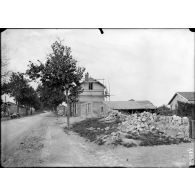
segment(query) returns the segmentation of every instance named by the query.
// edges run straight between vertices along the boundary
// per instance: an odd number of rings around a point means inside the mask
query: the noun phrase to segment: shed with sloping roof
[[[178,107],[178,101],[185,102],[183,103],[188,103],[195,104],[195,92],[179,92],[175,93],[173,97],[171,99],[168,104],[170,105],[171,109],[172,110],[176,110]]]
[[[104,103],[108,106],[108,108],[113,110],[117,110],[121,112],[133,113],[138,112],[148,111],[153,112],[156,108],[151,102],[147,100],[143,101],[134,101],[130,100],[132,101],[109,101]]]

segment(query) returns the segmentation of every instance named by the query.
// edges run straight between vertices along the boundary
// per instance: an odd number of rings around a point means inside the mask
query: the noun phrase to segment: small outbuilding
[[[153,112],[157,109],[156,108],[151,102],[147,100],[143,101],[136,101],[133,100],[129,101],[111,101],[105,102],[105,103],[109,109],[114,110],[118,110],[118,111],[127,113],[131,114],[137,112],[142,112],[144,111]]]
[[[170,101],[169,101],[168,105],[170,105],[171,110],[177,110],[178,106],[178,101],[182,102],[187,103],[195,104],[195,92],[177,92],[177,94],[176,92]]]

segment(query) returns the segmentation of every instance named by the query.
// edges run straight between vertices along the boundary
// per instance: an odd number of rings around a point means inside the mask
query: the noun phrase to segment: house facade
[[[77,104],[75,105],[76,115],[78,116],[95,117],[103,115],[105,112],[105,105],[104,103],[106,95],[106,87],[99,81],[91,77],[90,78],[88,73],[85,74],[85,79],[82,83],[83,92],[79,95],[79,100]]]
[[[177,92],[177,94],[176,92],[170,101],[169,101],[168,105],[170,105],[171,110],[177,110],[178,106],[178,101],[180,101],[186,103],[190,103],[195,104],[195,92]]]

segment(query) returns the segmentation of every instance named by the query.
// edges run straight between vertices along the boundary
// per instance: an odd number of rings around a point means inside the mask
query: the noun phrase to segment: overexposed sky
[[[167,104],[176,91],[194,91],[194,34],[187,29],[103,29],[105,34],[100,34],[99,29],[9,29],[2,33],[2,43],[6,45],[10,62],[9,69],[13,71],[19,71],[23,72],[27,70],[28,61],[33,61],[40,60],[44,62],[47,54],[51,52],[51,44],[59,38],[64,40],[64,44],[72,48],[72,53],[78,62],[78,65],[85,67],[87,72],[93,77],[99,79],[103,78],[109,80],[111,93],[111,100],[128,100],[132,99],[139,100],[150,100],[156,106]]]

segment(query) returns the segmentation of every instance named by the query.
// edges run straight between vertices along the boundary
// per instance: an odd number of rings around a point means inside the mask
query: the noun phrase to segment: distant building
[[[168,105],[170,105],[171,110],[177,110],[178,106],[178,101],[180,101],[186,103],[190,103],[195,104],[195,92],[177,92],[177,94],[176,92],[170,101],[169,101]]]
[[[79,95],[79,100],[77,104],[75,109],[76,115],[81,116],[91,117],[95,116],[99,116],[105,113],[105,105],[104,103],[106,95],[106,88],[104,84],[103,84],[99,81],[93,78],[89,77],[89,75],[87,72],[85,75],[85,79],[82,83],[83,92]]]
[[[15,103],[11,102],[3,102],[1,106],[1,111],[3,115],[8,116],[12,114],[17,113],[17,105]],[[19,106],[19,111],[20,115],[24,115],[26,114],[26,110],[24,106]],[[28,111],[28,114],[30,114],[30,111]],[[33,110],[32,112],[34,112],[34,107]]]
[[[132,100],[128,101],[109,101],[104,103],[107,105],[108,109],[115,110],[117,110],[121,112],[125,112],[131,114],[136,112],[140,112],[147,111],[151,112],[155,111],[156,107],[149,101],[145,100],[147,101],[139,101]]]

